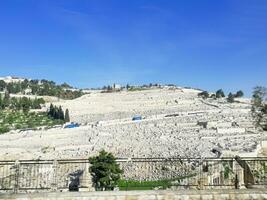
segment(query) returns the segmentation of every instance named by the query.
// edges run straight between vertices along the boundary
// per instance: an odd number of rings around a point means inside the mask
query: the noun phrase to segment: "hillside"
[[[180,88],[164,88],[130,92],[125,91],[113,93],[102,93],[96,91],[73,100],[66,100],[54,103],[64,109],[69,108],[71,121],[81,123],[81,127],[72,129],[56,128],[47,130],[27,131],[20,133],[8,133],[0,136],[0,155],[2,159],[26,159],[87,158],[102,149],[112,152],[118,157],[169,157],[173,156],[188,157],[216,157],[212,149],[220,149],[224,155],[237,154],[255,156],[261,142],[267,140],[266,133],[259,132],[252,123],[250,99],[241,98],[235,103],[227,103],[226,98],[205,100],[198,97],[199,90]],[[136,115],[141,116],[143,120],[135,121],[131,120]]]

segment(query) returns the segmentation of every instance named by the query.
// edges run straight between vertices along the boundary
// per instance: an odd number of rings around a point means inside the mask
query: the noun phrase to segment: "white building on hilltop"
[[[16,77],[8,76],[4,77],[0,77],[0,81],[1,80],[7,83],[15,83],[22,82],[26,79]]]
[[[115,84],[114,82],[112,90],[113,89],[114,91],[118,91],[122,89],[122,86],[119,84]]]

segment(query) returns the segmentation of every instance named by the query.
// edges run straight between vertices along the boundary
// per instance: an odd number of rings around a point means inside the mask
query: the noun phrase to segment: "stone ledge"
[[[27,200],[25,199],[41,200],[45,199],[52,200],[62,200],[66,199],[85,200],[85,199],[90,200],[166,200],[215,200],[219,199],[228,200],[238,199],[245,200],[252,200],[256,199],[263,200],[267,199],[267,189],[252,189],[250,190],[190,190],[168,191],[117,191],[95,192],[68,192],[46,193],[18,194],[0,194],[0,199],[13,200]]]

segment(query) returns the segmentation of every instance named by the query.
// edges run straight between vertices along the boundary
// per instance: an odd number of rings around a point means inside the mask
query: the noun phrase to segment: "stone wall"
[[[9,194],[1,195],[0,193],[0,199],[13,200],[23,200],[28,199],[37,200],[62,200],[66,199],[79,200],[132,200],[204,200],[232,200],[236,199],[241,200],[262,200],[267,199],[267,191],[263,189],[258,190],[255,189],[251,190],[197,190],[193,190],[171,191],[131,191],[125,192],[121,191],[107,192],[79,192],[57,193],[41,193],[29,194],[7,195]]]
[[[117,160],[124,172],[122,176],[124,180],[146,181],[167,180],[171,183],[173,189],[179,185],[177,189],[186,188],[195,189],[193,188],[204,189],[226,189],[241,188],[245,186],[258,185],[266,185],[266,158],[254,160],[250,158],[243,158],[238,161],[234,159],[208,159],[204,160],[196,159],[161,159],[157,158],[145,159],[140,158],[138,159],[119,159]],[[67,191],[75,186],[80,188],[80,191],[90,191],[94,190],[89,169],[89,164],[88,160],[72,160],[44,161],[37,161],[8,162],[0,164],[0,190],[4,191],[7,190],[20,193],[50,191]],[[250,182],[246,181],[248,176],[253,176],[254,180]],[[158,189],[160,187],[154,187]]]

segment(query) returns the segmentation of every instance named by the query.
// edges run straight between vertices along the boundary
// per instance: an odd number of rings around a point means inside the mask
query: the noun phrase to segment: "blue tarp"
[[[142,120],[142,117],[140,116],[135,116],[131,119],[134,121],[138,120]]]
[[[73,123],[68,125],[67,125],[63,128],[74,128],[79,127],[79,124],[75,123],[76,124]]]

